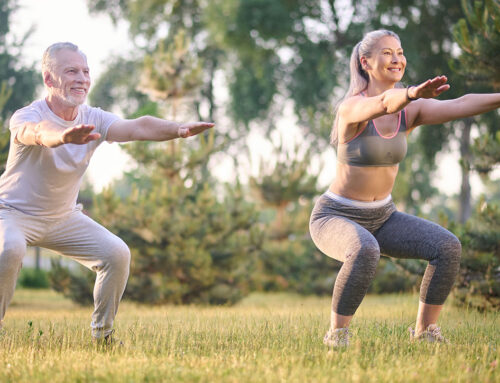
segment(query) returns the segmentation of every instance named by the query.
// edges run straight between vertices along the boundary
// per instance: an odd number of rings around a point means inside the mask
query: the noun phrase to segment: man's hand
[[[95,140],[99,139],[101,135],[98,133],[91,133],[96,127],[92,125],[86,125],[82,124],[72,127],[68,128],[63,131],[61,135],[61,144],[69,144],[69,143],[82,145]]]
[[[178,129],[178,133],[179,137],[185,138],[196,135],[208,129],[213,127],[215,125],[214,123],[202,122],[194,122],[190,123],[187,123],[181,124],[179,128]]]

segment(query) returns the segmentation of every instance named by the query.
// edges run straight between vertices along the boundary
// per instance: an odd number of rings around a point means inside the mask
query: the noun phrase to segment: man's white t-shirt
[[[15,112],[10,121],[11,136],[9,153],[5,171],[0,178],[0,205],[11,207],[30,215],[57,218],[64,216],[74,210],[83,174],[87,168],[91,157],[95,150],[106,138],[109,126],[120,118],[114,114],[86,105],[80,105],[77,117],[74,121],[65,121],[52,112],[44,99],[36,101],[30,105]],[[95,125],[94,132],[102,134],[100,138],[85,145],[67,144],[52,148],[35,145],[25,145],[15,140],[18,130],[26,122],[39,122],[44,120],[50,120],[64,127],[70,127],[80,124]]]

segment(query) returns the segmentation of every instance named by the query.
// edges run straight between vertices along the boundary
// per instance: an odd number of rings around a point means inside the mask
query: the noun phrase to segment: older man
[[[194,135],[214,126],[212,123],[200,122],[182,124],[153,117],[146,116],[131,120],[122,119],[111,113],[84,104],[91,82],[86,57],[73,43],[56,43],[49,47],[43,56],[42,67],[43,80],[48,93],[47,97],[17,111],[10,120],[11,144],[6,170],[0,179],[0,325],[14,293],[15,286],[27,245],[44,247],[74,259],[97,273],[94,294],[95,308],[91,320],[92,337],[110,342],[113,329],[113,323],[128,277],[130,261],[130,251],[122,240],[82,213],[76,205],[76,201],[82,177],[96,148],[102,141],[123,142],[141,140],[164,141]]]

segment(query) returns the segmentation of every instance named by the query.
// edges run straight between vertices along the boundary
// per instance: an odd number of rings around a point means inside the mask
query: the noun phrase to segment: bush
[[[20,273],[18,281],[18,285],[25,288],[49,288],[50,286],[49,280],[47,272],[41,269],[29,268],[23,268]]]
[[[379,265],[378,269],[372,284],[368,292],[376,294],[395,293],[409,292],[418,288],[419,281],[421,280],[421,274],[417,273],[410,273],[407,263],[405,263],[404,268],[399,261],[407,261],[405,260],[395,260],[399,263],[386,259],[382,258]]]
[[[464,225],[458,226],[454,229],[458,234],[463,247],[460,271],[453,294],[454,304],[468,306],[483,311],[500,309],[500,205],[482,200],[478,205],[475,215]]]
[[[51,269],[48,274],[48,278],[50,282],[50,286],[56,291],[61,293],[66,297],[79,304],[86,305],[93,302],[93,287],[95,280],[95,273],[83,267],[81,267],[80,273],[72,272],[61,264],[60,260],[56,259],[51,259]]]

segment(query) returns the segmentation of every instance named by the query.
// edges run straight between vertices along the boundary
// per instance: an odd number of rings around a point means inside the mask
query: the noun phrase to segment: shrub
[[[21,270],[18,280],[18,285],[25,288],[49,288],[50,286],[48,274],[45,270],[33,268],[28,268],[26,267]]]

